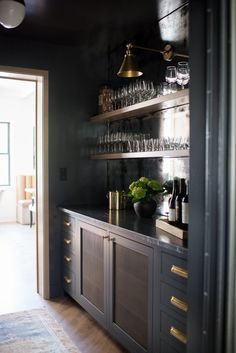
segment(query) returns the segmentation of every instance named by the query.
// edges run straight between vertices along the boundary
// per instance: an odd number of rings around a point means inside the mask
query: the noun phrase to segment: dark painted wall
[[[88,119],[96,109],[98,88],[106,76],[107,68],[106,56],[102,51],[106,44],[106,37],[96,41],[96,46],[89,48],[82,48],[66,46],[53,45],[25,40],[18,40],[1,38],[1,52],[0,65],[34,68],[48,70],[49,74],[49,199],[50,239],[50,263],[51,295],[53,296],[58,293],[60,272],[59,259],[59,237],[57,205],[68,201],[82,204],[92,202],[99,203],[105,193],[106,171],[106,164],[88,161],[87,149],[83,147],[90,139],[91,131],[88,127]],[[59,181],[59,168],[67,168],[68,181]],[[100,65],[93,65],[98,61]]]
[[[1,50],[0,65],[34,68],[48,70],[49,74],[49,190],[50,250],[50,282],[51,296],[59,295],[60,291],[60,260],[59,221],[57,205],[65,203],[87,204],[91,203],[100,204],[107,202],[105,196],[108,189],[113,188],[126,188],[130,180],[144,174],[154,178],[159,166],[157,161],[139,161],[119,162],[93,161],[89,160],[90,144],[103,128],[102,126],[91,126],[88,122],[89,117],[97,113],[97,99],[99,87],[108,82],[115,86],[123,85],[123,80],[117,79],[116,73],[124,53],[124,44],[132,39],[137,44],[146,46],[159,47],[160,37],[160,25],[168,22],[168,14],[184,2],[177,0],[174,7],[172,1],[159,2],[162,7],[158,7],[156,1],[152,1],[152,11],[156,11],[157,21],[149,24],[144,28],[140,28],[137,20],[137,28],[131,30],[125,26],[119,25],[113,32],[102,29],[94,36],[89,38],[89,43],[84,42],[83,47],[75,46],[64,46],[5,37],[1,36]],[[165,63],[154,55],[144,55],[141,62],[145,69],[145,78],[153,79],[157,82],[163,80]],[[186,25],[187,17],[183,10],[178,10],[171,14],[171,21],[177,25],[176,18],[182,18],[182,28]],[[59,168],[67,168],[67,181],[59,181]],[[186,29],[181,38],[176,39],[176,44],[186,46]],[[173,33],[177,32],[175,26],[173,26]],[[133,33],[138,33],[134,37]]]
[[[122,62],[126,47],[124,46],[129,42],[138,45],[152,48],[163,49],[165,44],[169,42],[175,47],[176,52],[188,54],[189,31],[189,9],[188,2],[183,0],[173,1],[163,0],[161,1],[156,1],[156,21],[150,24],[144,28],[140,28],[135,36],[123,38],[121,44],[115,47],[110,43],[110,54],[108,58],[108,83],[114,88],[121,87],[135,80],[134,78],[118,78],[117,73]],[[157,178],[163,181],[174,176],[189,178],[189,164],[187,160],[183,160],[173,161],[172,172],[167,176],[165,165],[167,164],[159,159],[149,159],[147,160],[134,160],[108,161],[107,166],[108,170],[107,189],[112,190],[128,190],[128,185],[134,180],[144,175],[153,178]],[[155,86],[161,82],[165,81],[165,68],[170,65],[175,65],[180,61],[187,60],[179,57],[174,57],[171,63],[163,60],[161,54],[157,53],[152,53],[134,48],[134,51],[144,74],[141,78],[154,81]],[[173,110],[162,114],[147,121],[139,119],[139,123],[134,124],[133,131],[145,133],[151,133],[151,137],[168,137],[168,134],[160,131],[165,131],[164,126],[168,115],[170,119],[179,119],[179,125],[186,126],[187,120],[189,122],[189,111],[187,107],[182,113]],[[111,132],[116,123],[111,126]],[[183,132],[186,136],[186,128]],[[121,130],[123,128],[121,123]]]

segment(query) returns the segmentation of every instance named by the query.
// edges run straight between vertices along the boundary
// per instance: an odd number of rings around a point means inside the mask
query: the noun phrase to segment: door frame
[[[48,161],[48,71],[35,69],[6,66],[0,65],[0,78],[4,78],[21,80],[32,81],[36,82],[36,110],[35,108],[36,120],[35,124],[36,126],[36,206],[37,210],[36,215],[36,251],[37,273],[37,292],[45,299],[50,299],[50,287],[49,283],[50,279],[49,270],[49,184]]]

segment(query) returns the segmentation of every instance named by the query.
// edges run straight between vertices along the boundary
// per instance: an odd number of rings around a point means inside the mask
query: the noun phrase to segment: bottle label
[[[174,222],[176,221],[176,210],[175,209],[171,209],[170,207],[169,212],[169,216],[168,217],[169,221]]]
[[[184,203],[183,201],[182,206],[182,223],[185,224],[189,224],[189,205],[188,203]]]

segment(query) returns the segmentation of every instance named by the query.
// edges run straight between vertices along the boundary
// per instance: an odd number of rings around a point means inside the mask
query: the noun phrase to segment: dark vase
[[[135,214],[136,212],[137,216],[145,218],[151,218],[155,212],[156,210],[157,204],[155,200],[153,199],[149,200],[151,201],[146,201],[142,200],[135,203],[134,203],[133,207],[134,205]]]

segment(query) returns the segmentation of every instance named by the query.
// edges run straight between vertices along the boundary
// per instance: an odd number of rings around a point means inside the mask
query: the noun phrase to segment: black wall
[[[184,54],[188,54],[189,34],[189,9],[188,2],[179,0],[173,1],[164,0],[156,2],[156,20],[144,28],[138,28],[135,36],[123,38],[120,44],[115,46],[109,41],[108,70],[108,79],[106,83],[113,88],[121,87],[128,84],[136,78],[119,78],[117,74],[125,53],[126,48],[126,44],[130,42],[137,45],[163,50],[165,44],[169,42],[175,47],[175,51]],[[157,178],[164,182],[166,177],[162,174],[163,165],[163,161],[156,159],[149,159],[147,160],[115,160],[107,162],[107,190],[128,190],[128,185],[134,180],[142,176],[146,176],[152,178]],[[138,49],[134,49],[134,51],[144,74],[141,78],[154,81],[155,86],[165,81],[165,70],[168,65],[175,65],[180,61],[187,60],[176,56],[171,62],[164,61],[161,54],[157,53],[152,53]],[[161,128],[165,117],[163,113],[162,119],[154,117],[148,121],[144,120],[136,124],[135,128],[136,132],[151,133],[152,137],[160,137],[158,132]],[[189,164],[185,161],[181,161],[181,167],[184,171],[174,176],[184,177],[188,178],[189,172]],[[189,112],[185,111],[182,115],[183,122],[189,117]],[[176,116],[176,111],[172,110],[172,117]],[[173,170],[177,169],[174,165]],[[111,132],[113,127],[111,124]]]
[[[90,161],[89,156],[91,144],[102,128],[101,126],[91,126],[88,122],[89,117],[97,113],[97,99],[99,87],[105,83],[110,83],[116,87],[123,84],[123,80],[118,79],[116,74],[123,56],[126,42],[131,40],[140,45],[162,48],[160,37],[160,25],[170,29],[170,23],[173,24],[173,33],[187,25],[187,12],[182,9],[175,11],[184,1],[176,1],[173,7],[173,1],[160,1],[158,7],[156,1],[152,1],[152,17],[155,10],[157,22],[151,22],[141,29],[137,20],[136,28],[131,29],[127,27],[118,25],[120,18],[113,32],[102,29],[97,35],[84,42],[83,46],[55,45],[44,42],[0,36],[1,50],[0,65],[49,70],[49,188],[50,276],[50,292],[52,297],[60,293],[60,263],[59,218],[57,205],[64,203],[89,204],[101,204],[106,203],[106,192],[111,188],[119,188],[126,189],[131,180],[144,174],[154,178],[158,169],[158,163],[155,159],[149,162],[135,161],[124,162],[120,161],[107,162],[103,161]],[[143,54],[141,64],[145,70],[144,78],[152,79],[156,82],[163,81],[165,64],[156,54]],[[177,38],[173,44],[186,48],[187,38],[186,27],[182,34],[182,39]],[[60,168],[67,168],[67,181],[60,181],[59,175]],[[177,24],[180,17],[182,25]]]
[[[49,71],[49,197],[50,241],[50,291],[52,296],[58,293],[60,279],[59,246],[58,214],[57,205],[66,202],[87,203],[92,202],[99,203],[105,193],[106,171],[104,163],[91,162],[88,158],[88,151],[84,147],[90,139],[92,133],[88,127],[87,121],[96,109],[98,88],[106,76],[107,58],[102,52],[106,46],[106,38],[96,42],[97,44],[91,48],[82,48],[67,46],[63,46],[25,40],[1,38],[1,52],[0,65],[43,69]],[[59,181],[59,168],[67,168],[68,180],[64,181]],[[98,61],[100,65],[93,65]]]

